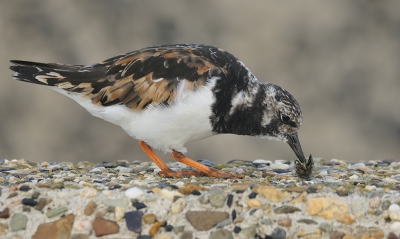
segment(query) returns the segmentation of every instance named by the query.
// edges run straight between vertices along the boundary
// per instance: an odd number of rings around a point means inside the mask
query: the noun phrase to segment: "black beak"
[[[298,138],[298,134],[297,133],[293,135],[288,135],[287,140],[288,138],[287,142],[290,146],[294,152],[297,157],[299,161],[304,163],[306,160],[304,155],[302,149],[300,142]]]
[[[307,160],[305,157],[303,153],[302,149],[297,133],[296,134],[287,136],[287,142],[290,146],[296,155],[298,159],[295,159],[295,166],[296,172],[299,177],[304,179],[308,179],[310,176],[312,172],[314,165],[312,154]]]

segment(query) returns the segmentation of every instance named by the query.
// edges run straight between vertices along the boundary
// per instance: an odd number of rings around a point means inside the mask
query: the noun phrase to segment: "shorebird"
[[[288,142],[297,157],[295,164],[297,175],[302,178],[307,178],[311,174],[313,165],[312,157],[305,158],[298,136],[298,131],[302,123],[302,111],[297,101],[288,91],[274,84],[259,81],[242,62],[233,55],[222,49],[207,45],[184,44],[149,47],[116,56],[92,65],[70,65],[54,63],[43,63],[15,60],[10,61],[15,64],[9,68],[14,71],[13,77],[17,80],[47,86],[56,91],[73,99],[93,115],[120,126],[128,135],[139,140],[140,147],[161,169],[160,173],[168,177],[181,177],[191,175],[205,175],[224,178],[243,177],[243,175],[232,174],[208,167],[185,156],[185,143],[219,134],[231,134],[252,136]],[[173,159],[199,171],[173,171],[154,153],[153,148],[169,153]]]

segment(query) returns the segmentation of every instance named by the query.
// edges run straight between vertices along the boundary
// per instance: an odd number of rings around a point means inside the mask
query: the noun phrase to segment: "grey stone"
[[[12,231],[26,230],[26,226],[28,219],[25,215],[20,213],[15,213],[11,218],[9,223],[11,230]]]
[[[209,239],[233,239],[233,236],[231,232],[225,229],[218,229],[215,231],[211,232],[210,237],[209,235]]]

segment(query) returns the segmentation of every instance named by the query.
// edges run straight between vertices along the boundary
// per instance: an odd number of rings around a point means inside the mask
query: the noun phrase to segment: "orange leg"
[[[175,160],[179,162],[183,163],[196,169],[200,171],[208,176],[220,178],[243,178],[244,176],[245,175],[236,174],[232,174],[212,168],[211,168],[193,160],[187,157],[181,153],[177,151],[173,150],[171,153],[171,157]]]
[[[188,158],[181,153],[174,150],[171,154],[171,157],[177,161],[186,164],[200,171],[174,171],[169,168],[156,154],[149,145],[143,141],[139,140],[139,144],[142,149],[157,165],[161,170],[160,174],[162,174],[168,177],[185,177],[193,175],[198,176],[205,174],[212,177],[225,178],[231,178],[235,177],[238,178],[242,178],[245,176],[238,174],[231,174],[218,170],[211,168],[192,160],[193,159]]]

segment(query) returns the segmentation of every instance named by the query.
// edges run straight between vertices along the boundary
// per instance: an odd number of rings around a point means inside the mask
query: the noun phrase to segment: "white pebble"
[[[388,209],[390,213],[391,212],[400,212],[400,206],[397,204],[391,204]]]
[[[78,232],[87,232],[91,230],[92,228],[92,221],[88,219],[83,219],[81,220],[77,220],[73,225],[74,230],[76,230]]]
[[[257,159],[255,160],[251,163],[256,164],[268,164],[268,165],[272,164],[272,162],[268,160],[262,159]]]
[[[321,170],[323,171],[320,171],[319,175],[321,176],[325,176],[328,175],[327,171],[325,170]]]
[[[172,191],[166,189],[162,189],[160,192],[161,195],[170,200],[172,200],[175,196],[179,196],[183,197],[185,195],[182,195],[182,194],[178,192]]]
[[[286,160],[278,159],[276,161],[275,159],[275,164],[285,164],[287,161]]]
[[[360,168],[364,168],[367,166],[363,163],[357,163],[350,166],[355,169]]]
[[[93,197],[97,195],[97,190],[93,188],[89,187],[85,187],[80,190],[80,195],[84,197],[89,198]]]
[[[180,213],[184,208],[186,206],[186,202],[184,198],[180,198],[178,199],[174,202],[171,205],[171,213],[176,214]]]
[[[371,191],[376,190],[376,186],[372,185],[367,185],[365,188],[366,190]]]
[[[118,206],[116,207],[115,208],[115,217],[116,221],[120,221],[123,217],[124,219],[125,209],[126,208]]]
[[[90,171],[88,172],[94,173],[99,172],[103,172],[98,168],[94,168]]]
[[[284,170],[289,169],[290,166],[287,164],[277,163],[273,163],[275,164],[271,164],[270,167],[273,169],[277,169]]]
[[[351,176],[348,178],[355,180],[353,179],[358,179],[359,177],[359,176],[355,174]]]
[[[400,231],[400,222],[395,222],[390,225],[390,230],[394,232],[399,233]]]
[[[145,193],[144,190],[141,189],[137,187],[132,187],[125,191],[125,196],[131,199],[136,199],[143,195]]]

